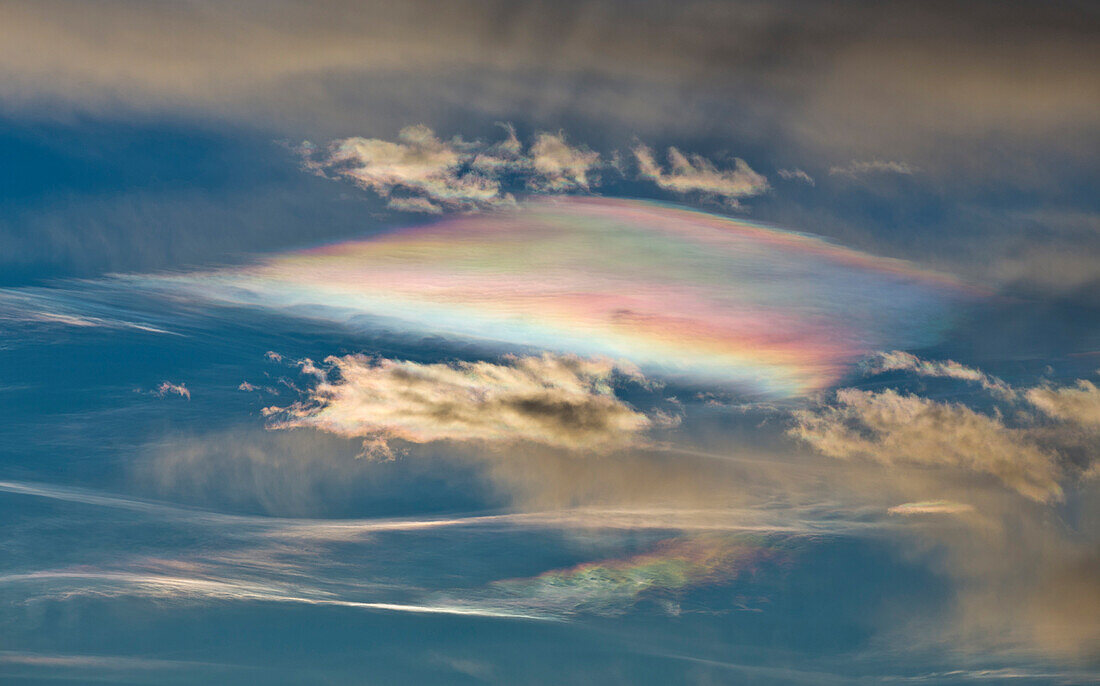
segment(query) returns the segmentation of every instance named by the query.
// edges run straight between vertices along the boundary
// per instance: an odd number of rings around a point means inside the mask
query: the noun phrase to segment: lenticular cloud
[[[902,261],[864,254],[808,235],[654,202],[585,198],[565,198],[528,203],[511,210],[451,218],[378,236],[280,255],[251,267],[159,279],[219,301],[272,307],[345,322],[352,313],[398,320],[415,335],[431,334],[450,339],[475,340],[506,349],[528,348],[629,361],[656,377],[737,388],[769,397],[795,397],[829,386],[853,363],[871,351],[927,344],[935,339],[948,323],[952,305],[968,295],[960,284]]]

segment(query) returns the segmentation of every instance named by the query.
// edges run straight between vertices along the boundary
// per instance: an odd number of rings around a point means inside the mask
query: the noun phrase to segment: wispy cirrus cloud
[[[898,350],[877,353],[864,363],[865,369],[870,375],[893,371],[906,371],[924,376],[956,379],[980,384],[982,388],[1006,399],[1016,398],[1016,391],[1003,380],[974,368],[966,366],[952,360],[938,361],[924,360],[910,353]]]
[[[732,169],[720,169],[711,161],[700,155],[684,153],[672,146],[667,150],[667,169],[661,166],[651,149],[639,143],[632,151],[639,168],[640,176],[651,180],[663,189],[681,194],[695,194],[703,198],[719,200],[736,208],[740,198],[759,195],[769,189],[766,178],[753,170],[744,160],[737,158]]]
[[[567,449],[605,451],[642,443],[641,434],[656,421],[616,397],[610,386],[617,367],[608,361],[545,354],[539,357],[507,357],[503,363],[469,362],[427,364],[354,355],[327,358],[323,369],[306,360],[302,371],[315,375],[319,382],[310,390],[308,399],[286,407],[266,408],[273,429],[314,428],[348,437],[363,437],[366,454],[376,457],[393,458],[392,442],[427,443],[437,441],[500,443],[528,442]]]
[[[790,181],[800,181],[811,186],[815,186],[815,179],[807,172],[799,168],[788,169],[783,168],[777,170],[777,173],[782,179]]]
[[[829,175],[841,175],[855,178],[873,174],[890,174],[911,175],[919,171],[916,167],[904,162],[874,159],[876,160],[853,160],[846,165],[833,165],[829,170]]]
[[[943,500],[924,501],[905,503],[888,508],[888,514],[907,516],[922,515],[945,515],[966,514],[974,511],[974,507],[969,504]]]

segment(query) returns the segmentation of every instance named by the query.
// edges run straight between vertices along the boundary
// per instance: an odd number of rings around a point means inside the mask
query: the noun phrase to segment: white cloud
[[[587,149],[570,146],[566,141],[563,133],[539,133],[530,151],[530,164],[537,173],[532,180],[532,184],[535,188],[560,192],[579,189],[588,190],[590,183],[590,174],[599,163],[600,155]]]
[[[1029,389],[1026,393],[1026,400],[1048,415],[1060,420],[1073,422],[1083,425],[1100,426],[1100,388],[1086,380],[1078,380],[1076,386],[1056,388],[1052,387],[1037,387]]]
[[[399,210],[437,213],[443,209],[467,209],[511,203],[511,196],[502,192],[499,181],[477,170],[465,168],[473,158],[470,144],[458,139],[442,142],[427,126],[407,126],[400,131],[397,142],[356,137],[336,141],[325,158],[319,162],[307,159],[307,165],[318,170],[327,170],[351,179],[361,186],[389,199],[390,207]]]
[[[505,363],[469,362],[427,364],[354,355],[327,358],[308,400],[283,408],[268,408],[265,413],[275,418],[270,426],[279,429],[310,427],[344,436],[363,438],[366,453],[374,457],[393,457],[392,440],[423,444],[436,441],[483,442],[530,442],[564,449],[604,451],[641,444],[640,434],[655,422],[615,397],[610,385],[616,367],[610,362],[546,354],[540,357],[506,358]],[[318,369],[307,360],[303,369]]]
[[[911,175],[920,170],[904,162],[877,160],[852,160],[849,164],[842,166],[837,165],[830,168],[829,173],[833,175],[841,175],[855,177],[871,174],[891,173],[905,175]]]
[[[719,170],[714,163],[699,155],[686,155],[674,147],[669,147],[667,157],[669,167],[666,172],[657,161],[651,149],[644,145],[639,144],[632,149],[642,177],[650,179],[663,189],[682,194],[696,193],[704,197],[722,200],[732,206],[737,206],[739,198],[759,195],[767,190],[768,186],[766,178],[754,171],[742,160],[737,158],[733,169]]]
[[[1004,399],[1016,398],[1017,393],[1011,386],[999,378],[951,360],[941,361],[927,361],[906,352],[905,351],[879,352],[864,364],[866,371],[871,374],[875,374],[892,371],[910,371],[923,376],[950,378],[978,383],[986,390]]]
[[[1042,502],[1061,501],[1062,489],[1058,482],[1061,473],[1057,454],[1036,444],[1024,430],[1007,427],[999,417],[980,414],[963,405],[939,402],[913,395],[902,395],[891,389],[879,393],[848,388],[837,391],[834,404],[814,410],[795,411],[795,425],[790,432],[823,454],[842,459],[866,459],[889,465],[899,464],[951,468],[992,475],[1025,497]]]
[[[161,397],[172,394],[178,395],[189,400],[191,399],[191,394],[184,384],[176,384],[168,381],[164,381],[157,387],[156,394]]]
[[[799,168],[794,169],[781,169],[777,170],[777,174],[782,178],[786,180],[794,180],[801,181],[814,187],[815,181],[813,177],[803,170]]]
[[[973,512],[975,508],[968,504],[942,500],[924,501],[905,503],[888,508],[888,514],[907,516],[930,514],[963,514]]]
[[[500,124],[507,134],[503,140],[491,144],[454,138],[448,141],[440,140],[431,129],[419,125],[402,128],[397,142],[356,137],[336,141],[321,156],[310,143],[299,148],[307,167],[319,172],[347,178],[387,199],[389,208],[399,211],[436,214],[446,211],[485,209],[516,204],[514,197],[506,188],[511,187],[544,193],[560,193],[589,190],[595,179],[593,172],[601,165],[599,153],[568,144],[563,133],[539,132],[526,154],[512,124]]]

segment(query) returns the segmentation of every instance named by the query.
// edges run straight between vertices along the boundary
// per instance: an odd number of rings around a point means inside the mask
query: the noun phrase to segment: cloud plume
[[[632,151],[637,162],[640,175],[655,182],[660,188],[680,194],[696,194],[703,198],[722,201],[731,206],[738,207],[738,198],[759,195],[768,189],[767,179],[751,169],[745,161],[737,158],[733,169],[720,170],[713,162],[699,155],[686,155],[674,147],[670,147],[667,154],[668,170],[664,169],[658,162],[651,149],[639,143]]]

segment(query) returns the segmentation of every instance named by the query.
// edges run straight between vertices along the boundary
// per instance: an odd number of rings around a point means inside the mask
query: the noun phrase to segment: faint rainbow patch
[[[460,605],[464,603],[551,616],[566,616],[574,614],[620,614],[647,600],[675,609],[687,591],[709,585],[750,584],[757,575],[775,573],[789,562],[794,543],[788,540],[768,541],[762,538],[724,534],[706,534],[661,541],[645,553],[585,563],[569,568],[548,571],[533,577],[496,581],[459,599],[446,597],[444,601]]]

